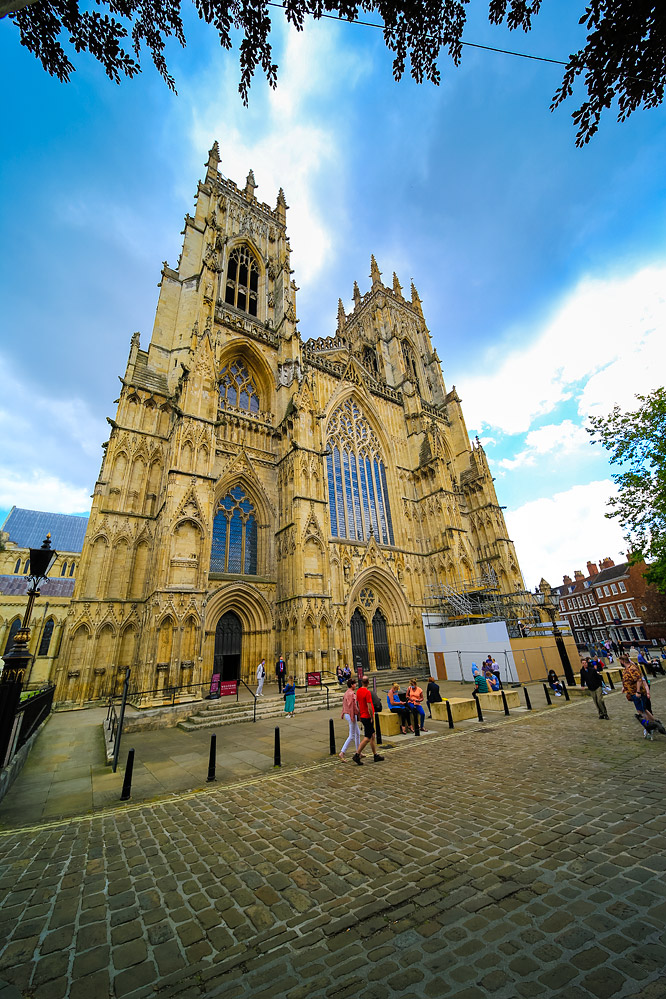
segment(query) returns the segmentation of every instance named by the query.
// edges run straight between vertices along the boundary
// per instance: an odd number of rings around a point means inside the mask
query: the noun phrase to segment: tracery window
[[[229,406],[254,413],[259,412],[259,397],[252,376],[246,367],[239,361],[235,361],[225,366],[220,373],[219,379],[220,403],[222,408]]]
[[[364,366],[376,376],[378,375],[378,364],[376,352],[370,347],[365,347],[363,351],[362,359]]]
[[[256,317],[257,315],[259,267],[252,253],[246,246],[237,246],[230,252],[228,261],[225,288],[225,302]]]
[[[220,572],[255,575],[257,571],[257,523],[253,506],[240,486],[236,486],[219,502],[213,524],[213,531],[211,557],[211,572]]]
[[[385,468],[381,454],[378,439],[356,403],[349,398],[334,411],[329,424],[327,446],[327,467],[331,532],[333,536],[365,541],[372,531],[378,542],[393,545],[394,539]]]

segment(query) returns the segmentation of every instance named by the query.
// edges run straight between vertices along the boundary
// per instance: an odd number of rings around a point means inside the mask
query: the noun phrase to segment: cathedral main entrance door
[[[242,638],[242,623],[236,614],[232,612],[227,612],[218,621],[215,634],[214,665],[213,674],[219,674],[221,681],[238,680],[240,676]]]
[[[369,671],[369,665],[366,622],[359,610],[356,609],[351,619],[352,656],[354,671],[359,664],[366,673]]]
[[[390,668],[390,660],[386,620],[383,614],[378,607],[373,617],[373,638],[375,654],[375,663],[378,670],[385,670]]]

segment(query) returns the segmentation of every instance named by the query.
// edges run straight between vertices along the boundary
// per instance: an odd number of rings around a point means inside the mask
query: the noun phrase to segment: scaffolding
[[[430,626],[445,627],[502,621],[506,622],[509,636],[515,638],[539,634],[542,628],[550,629],[548,625],[543,626],[533,593],[524,590],[505,593],[500,591],[496,573],[492,567],[486,573],[473,579],[459,579],[456,585],[445,583],[430,584],[426,598],[427,613]]]

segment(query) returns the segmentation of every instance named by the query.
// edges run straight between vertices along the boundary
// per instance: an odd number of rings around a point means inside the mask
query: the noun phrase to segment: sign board
[[[221,674],[215,673],[211,677],[210,692],[210,697],[216,697],[232,695],[236,695],[237,691],[238,681],[234,680],[230,681],[221,681]]]
[[[308,672],[306,675],[306,680],[307,686],[321,686],[321,672]]]
[[[363,679],[364,673],[364,668],[359,664],[357,664],[356,669],[356,673],[359,681]]]

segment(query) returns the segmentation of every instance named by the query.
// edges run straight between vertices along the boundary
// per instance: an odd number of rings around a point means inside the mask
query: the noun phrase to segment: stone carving
[[[291,387],[295,378],[300,386],[303,376],[299,359],[290,360],[278,365],[278,386]]]

